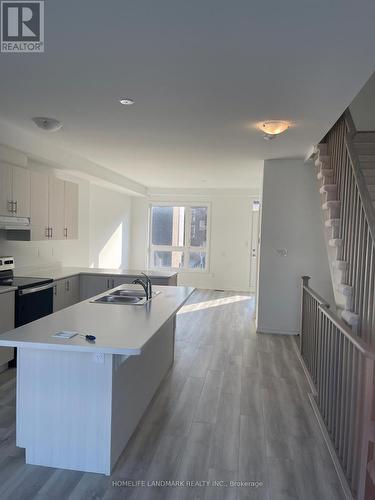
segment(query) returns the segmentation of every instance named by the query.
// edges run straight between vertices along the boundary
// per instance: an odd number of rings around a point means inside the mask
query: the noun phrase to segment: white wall
[[[362,89],[354,99],[349,107],[356,127],[358,131],[375,131],[375,72],[366,83]]]
[[[129,267],[129,249],[130,227],[131,198],[124,194],[110,190],[94,185],[92,185],[90,191],[90,221],[89,242],[90,254],[89,258],[91,267],[112,268],[124,268]]]
[[[258,292],[257,321],[258,332],[298,334],[300,327],[300,297],[301,275],[311,275],[311,287],[329,302],[333,303],[333,294],[328,261],[321,219],[319,194],[313,168],[299,160],[269,160],[264,162],[261,222],[261,235]],[[276,249],[287,249],[287,256],[281,256]]]
[[[227,196],[223,195],[215,196],[199,196],[199,198],[184,198],[184,202],[210,202],[211,210],[210,267],[208,272],[179,273],[178,284],[193,286],[200,288],[245,291],[249,291],[250,255],[250,233],[252,197],[234,193]],[[147,264],[148,226],[148,208],[151,200],[143,198],[133,198],[132,204],[131,255],[131,268],[145,268]],[[158,197],[156,201],[176,201],[176,195],[174,199],[171,195],[167,197]]]

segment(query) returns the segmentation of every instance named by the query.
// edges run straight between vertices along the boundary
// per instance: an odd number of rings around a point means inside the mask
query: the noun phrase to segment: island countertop
[[[192,287],[183,287],[153,286],[154,290],[162,292],[144,306],[100,303],[91,303],[93,299],[106,295],[108,291],[88,300],[84,301],[28,324],[0,335],[0,346],[6,346],[37,349],[58,350],[129,355],[140,355],[143,348],[154,335],[170,318],[174,316],[194,291]],[[95,343],[88,342],[85,338],[78,336],[68,339],[63,339],[52,336],[61,330],[75,331],[83,335],[91,334],[96,337]],[[123,284],[115,288],[124,288]]]

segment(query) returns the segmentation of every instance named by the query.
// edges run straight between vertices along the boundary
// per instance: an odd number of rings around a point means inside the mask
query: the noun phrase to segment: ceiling
[[[49,116],[62,121],[64,129],[48,136],[48,140],[148,187],[183,188],[240,188],[258,186],[263,159],[305,157],[310,148],[322,137],[360,89],[375,68],[375,2],[344,0],[254,0],[189,0],[147,1],[47,0],[46,5],[46,52],[42,54],[0,54],[0,119],[34,134],[35,140],[47,136],[29,120],[34,116]],[[276,140],[267,142],[253,126],[258,121],[275,118],[291,120],[295,126]],[[121,97],[132,97],[136,103],[128,108],[118,103]]]

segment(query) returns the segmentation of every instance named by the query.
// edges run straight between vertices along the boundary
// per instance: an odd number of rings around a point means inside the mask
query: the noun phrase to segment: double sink
[[[152,296],[147,299],[145,291],[136,289],[128,289],[118,289],[113,291],[106,295],[101,296],[98,298],[91,301],[91,302],[96,303],[116,304],[125,305],[144,305],[161,292],[158,291],[152,292]]]

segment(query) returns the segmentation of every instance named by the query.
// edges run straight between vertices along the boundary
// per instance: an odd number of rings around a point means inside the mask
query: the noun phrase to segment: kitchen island
[[[89,472],[103,473],[109,475],[157,389],[173,362],[175,325],[176,314],[195,289],[186,287],[153,287],[158,294],[143,306],[97,303],[87,300],[29,324],[0,335],[0,346],[16,346],[18,354],[17,375],[17,446],[26,449],[26,463]],[[68,340],[52,336],[61,330],[81,333]],[[87,334],[96,336],[94,343],[84,339]],[[99,294],[95,299],[107,294]]]

